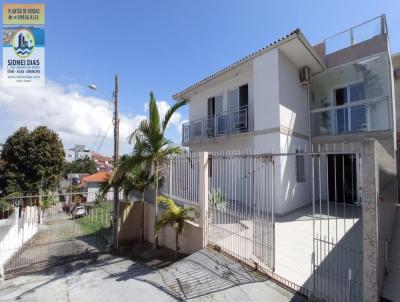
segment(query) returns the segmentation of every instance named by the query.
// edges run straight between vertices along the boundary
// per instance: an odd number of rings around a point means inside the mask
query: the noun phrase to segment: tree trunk
[[[179,234],[177,230],[176,232],[176,242],[175,253],[174,258],[175,256],[175,260],[179,259],[178,258],[179,242],[178,243]]]
[[[157,204],[158,188],[158,168],[156,164],[154,166],[154,208],[155,214],[154,231],[154,235],[153,250],[156,250],[158,247],[158,233],[156,229],[156,224],[158,220],[158,208]]]
[[[144,206],[145,208],[144,199],[144,192],[145,191],[141,192],[141,217],[142,221],[140,233],[140,242],[143,243],[145,239],[144,237],[145,227],[145,211]]]

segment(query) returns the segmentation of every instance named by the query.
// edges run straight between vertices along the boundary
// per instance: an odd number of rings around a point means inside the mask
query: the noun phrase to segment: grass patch
[[[99,232],[111,228],[111,223],[113,212],[113,207],[112,203],[107,202],[103,202],[98,205],[91,208],[88,215],[76,219],[76,221],[81,227],[82,231],[86,234],[91,234]]]

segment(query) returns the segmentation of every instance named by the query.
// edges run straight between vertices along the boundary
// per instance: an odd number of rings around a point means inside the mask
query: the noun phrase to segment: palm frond
[[[177,102],[167,111],[165,115],[162,123],[162,127],[163,131],[165,131],[167,127],[169,122],[173,115],[178,109],[187,104],[188,101],[187,100],[183,100],[178,102]]]
[[[149,113],[149,125],[152,132],[153,133],[159,133],[161,132],[160,125],[160,118],[158,109],[154,95],[154,93],[150,91]]]
[[[189,221],[193,220],[196,215],[196,211],[193,207],[187,208],[183,208],[176,205],[172,199],[163,196],[159,196],[157,199],[158,202],[163,202],[167,207],[167,209],[163,216],[156,222],[156,227],[157,231],[163,228],[167,225],[170,225],[176,229],[179,234],[181,234],[184,228],[185,222],[189,220]]]

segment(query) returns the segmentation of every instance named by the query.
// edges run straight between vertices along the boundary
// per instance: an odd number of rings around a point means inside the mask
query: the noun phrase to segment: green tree
[[[157,203],[159,176],[159,172],[162,164],[167,160],[168,156],[180,153],[182,149],[178,146],[172,146],[170,141],[166,139],[165,132],[172,116],[176,111],[187,103],[187,101],[183,100],[176,103],[167,111],[162,121],[161,121],[155,98],[153,92],[150,93],[149,112],[149,116],[147,120],[142,120],[138,127],[130,136],[130,141],[140,142],[141,146],[141,154],[136,156],[144,163],[151,166],[152,177],[153,177],[155,218],[156,224],[158,219],[158,207]],[[157,233],[155,230],[153,248],[156,249],[158,245]]]
[[[74,161],[66,163],[64,172],[65,176],[70,173],[84,173],[93,174],[97,172],[97,170],[96,163],[91,159],[87,157],[83,158],[85,159],[78,159]]]
[[[196,210],[192,207],[188,208],[183,208],[178,206],[174,203],[172,199],[167,198],[163,196],[159,196],[157,199],[158,202],[163,202],[167,207],[167,209],[163,216],[156,223],[156,229],[157,233],[163,228],[168,225],[172,226],[175,230],[175,259],[179,258],[178,257],[179,245],[179,235],[183,232],[186,221],[192,221],[197,214]]]
[[[19,128],[15,133],[8,137],[3,147],[1,158],[5,163],[3,168],[4,178],[4,190],[7,194],[15,192],[20,192],[24,194],[38,194],[40,190],[47,192],[54,190],[58,185],[58,181],[64,169],[64,161],[65,155],[62,143],[59,138],[58,134],[44,126],[39,126],[31,132],[25,127]]]

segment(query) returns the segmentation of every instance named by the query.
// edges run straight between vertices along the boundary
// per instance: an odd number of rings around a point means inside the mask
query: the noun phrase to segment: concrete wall
[[[378,160],[379,168],[379,189],[378,212],[378,225],[379,229],[378,238],[378,254],[379,258],[378,265],[378,284],[379,292],[381,292],[385,273],[385,241],[390,242],[392,234],[397,202],[397,177],[396,160],[393,156],[392,141],[388,140],[377,143],[376,154],[376,159]]]
[[[363,267],[364,271],[363,276],[363,284],[364,288],[363,293],[365,301],[378,301],[380,295],[385,274],[385,241],[389,241],[391,237],[397,200],[397,186],[396,165],[392,150],[393,145],[390,139],[385,143],[372,140],[365,140],[362,147],[362,168],[363,198],[362,202],[363,232]]]
[[[180,249],[179,252],[185,254],[190,254],[202,249],[203,245],[203,229],[197,225],[191,222],[187,222],[184,229],[183,233],[179,237],[179,245]],[[152,204],[145,202],[145,240],[149,242],[153,242],[154,240],[153,236],[154,232],[154,207]],[[173,250],[175,249],[175,230],[169,226],[160,231],[159,236],[159,245],[164,246]],[[160,217],[163,214],[164,210],[159,207],[159,213]]]
[[[119,222],[120,228],[118,237],[120,246],[124,246],[124,245],[140,241],[140,230],[142,226],[142,204],[139,202],[132,203],[128,202],[120,202],[119,208],[120,208]]]
[[[6,219],[0,220],[0,267],[4,265],[23,245],[23,244],[29,240],[37,233],[39,224],[38,221],[38,213],[37,207],[25,207],[22,212],[21,218],[18,214],[18,208],[16,208],[14,212],[11,216]]]

